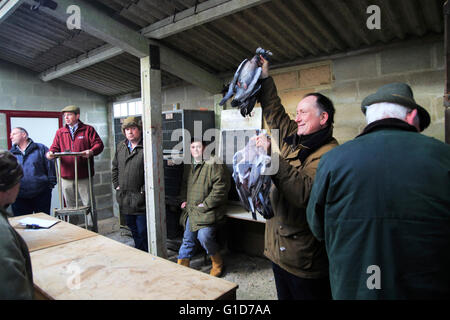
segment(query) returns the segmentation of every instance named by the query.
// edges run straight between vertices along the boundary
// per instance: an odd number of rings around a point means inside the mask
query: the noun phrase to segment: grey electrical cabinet
[[[191,110],[175,110],[173,111],[167,111],[163,112],[162,117],[163,141],[163,154],[165,159],[173,159],[177,157],[184,157],[186,152],[189,152],[189,147],[192,137],[202,137],[208,129],[215,129],[215,117],[213,111]]]

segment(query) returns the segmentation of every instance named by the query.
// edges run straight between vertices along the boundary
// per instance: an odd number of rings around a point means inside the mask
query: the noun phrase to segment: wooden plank
[[[99,299],[112,300],[118,299],[125,300],[177,300],[182,299],[205,300],[220,299],[224,297],[233,297],[237,288],[236,284],[227,281],[193,269],[185,267],[161,258],[152,255],[99,235],[31,253],[34,281],[36,286],[52,299],[87,300],[95,300]]]
[[[160,62],[159,60],[158,47],[150,48],[151,56],[140,59],[141,71],[141,93],[143,108],[143,131],[145,182],[147,225],[149,247],[149,252],[163,258],[167,257],[166,246],[166,228],[164,175],[162,145],[162,113],[161,90],[161,72],[159,69]]]
[[[34,214],[15,217],[9,219],[10,223],[26,242],[30,252],[32,252],[78,240],[96,236],[98,234],[85,229],[84,229],[63,221],[61,221],[44,213],[37,213],[39,214]],[[48,220],[58,220],[60,222],[48,229],[24,229],[18,222],[26,217],[30,217]]]
[[[257,213],[256,218],[257,216],[257,220],[253,220],[252,213],[248,211],[242,207],[238,205],[228,205],[226,211],[225,215],[229,218],[236,219],[246,220],[246,221],[262,223],[266,224],[266,219],[259,214]]]

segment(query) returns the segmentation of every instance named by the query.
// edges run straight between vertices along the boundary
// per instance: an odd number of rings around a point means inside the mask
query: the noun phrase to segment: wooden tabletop
[[[193,269],[185,267],[161,258],[149,254],[103,236],[99,235],[32,252],[31,257],[35,285],[49,297],[53,299],[148,299],[155,300],[162,299],[166,300],[179,299],[210,300],[223,298],[228,299],[233,299],[238,285]]]
[[[47,248],[74,241],[95,236],[99,235],[98,234],[79,227],[50,216],[44,213],[36,213],[38,214],[33,214],[9,218],[9,222],[22,237],[25,241],[28,247],[30,252]],[[28,217],[37,218],[47,220],[56,220],[61,221],[48,229],[26,229],[19,224],[19,221]]]

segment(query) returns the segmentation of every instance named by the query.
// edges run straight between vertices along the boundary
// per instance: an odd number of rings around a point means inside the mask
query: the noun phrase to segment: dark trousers
[[[126,215],[126,222],[132,233],[133,238],[135,243],[135,248],[148,252],[148,246],[147,227],[146,214],[140,215]]]
[[[311,279],[301,278],[294,275],[281,268],[276,263],[272,263],[278,298],[280,300],[331,300],[332,298],[329,278]]]
[[[17,198],[14,204],[12,204],[12,208],[14,216],[20,216],[34,213],[38,213],[42,212],[50,214],[52,190],[48,189],[33,198]]]

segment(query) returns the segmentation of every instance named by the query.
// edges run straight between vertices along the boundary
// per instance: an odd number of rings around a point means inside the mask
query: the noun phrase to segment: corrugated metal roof
[[[156,22],[192,7],[196,5],[196,3],[201,3],[208,0],[172,0],[168,1],[160,0],[147,1],[125,0],[96,0],[100,3],[113,10],[118,15],[126,19],[142,28],[148,25]]]
[[[436,34],[443,34],[444,26],[442,10],[445,0],[273,0],[218,19],[165,38],[160,41],[206,70],[219,75],[232,73],[243,59],[252,55],[259,45],[274,52],[272,65],[284,65],[316,57],[324,56],[397,41],[426,37]],[[69,30],[64,24],[41,12],[32,12],[25,3],[0,25],[0,58],[39,72],[76,57],[85,52],[104,45],[106,43],[81,31]],[[61,78],[63,80],[109,96],[139,91],[140,86],[138,58],[125,53]],[[206,1],[186,0],[90,0],[99,8],[108,12],[112,18],[125,23],[138,31],[142,28]],[[369,30],[366,26],[366,21],[369,16],[366,12],[369,5],[378,5],[381,10],[381,30]],[[162,86],[178,84],[183,80],[162,71]]]
[[[309,1],[289,0],[280,0],[265,3],[177,34],[161,40],[165,45],[177,48],[200,65],[214,72],[220,73],[232,71],[243,58],[251,56],[257,47],[261,46],[272,51],[274,64],[284,64],[289,61],[297,61],[303,58],[330,54],[357,49],[361,47],[424,36],[431,33],[443,33],[444,24],[442,14],[442,7],[445,0],[342,0],[338,1],[320,0]],[[369,15],[365,12],[370,5],[378,5],[381,10],[381,30],[370,30],[365,26]]]
[[[65,25],[51,17],[39,11],[37,12],[30,10],[27,5],[22,5],[19,9],[0,25],[0,58],[26,67],[37,72],[41,72],[53,66],[73,58],[87,51],[105,44],[105,43],[79,30],[69,30]]]

